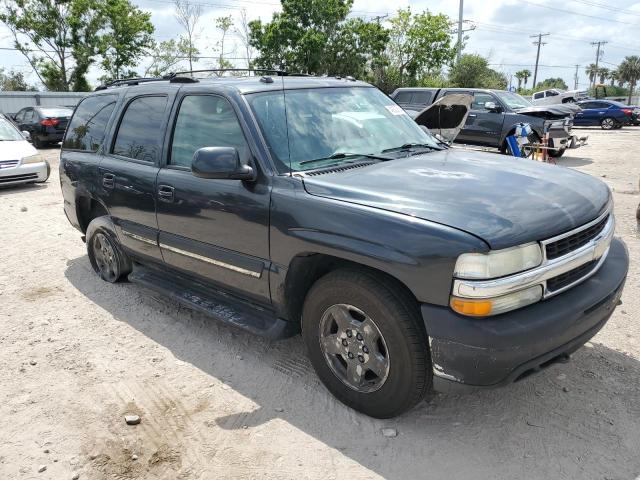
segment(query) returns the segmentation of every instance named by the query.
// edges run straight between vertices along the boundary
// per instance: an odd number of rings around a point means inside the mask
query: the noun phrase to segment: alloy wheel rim
[[[341,382],[350,388],[361,393],[371,393],[381,388],[387,380],[390,365],[388,348],[381,332],[373,320],[361,310],[352,305],[344,304],[336,304],[326,309],[321,318],[319,336],[320,347],[323,353],[325,360],[332,371]]]
[[[603,126],[607,129],[609,129],[613,127],[613,120],[608,118],[603,120]]]
[[[117,276],[117,263],[114,249],[111,243],[104,234],[100,233],[95,235],[93,242],[93,250],[96,266],[101,277],[109,281],[113,281]]]

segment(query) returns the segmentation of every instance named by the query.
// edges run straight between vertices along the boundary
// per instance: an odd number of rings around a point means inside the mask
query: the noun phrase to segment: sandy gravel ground
[[[555,365],[539,375],[507,388],[461,396],[436,395],[399,419],[374,421],[341,405],[320,385],[305,357],[300,337],[275,344],[223,326],[132,284],[110,285],[99,280],[91,270],[81,238],[64,217],[57,173],[57,149],[48,151],[55,170],[47,185],[0,190],[0,479],[96,479],[215,479],[220,478],[347,479],[636,479],[640,470],[640,236],[635,217],[640,171],[640,127],[611,132],[589,129],[591,144],[560,162],[603,179],[615,190],[618,235],[626,240],[633,261],[622,303],[606,327],[566,365]],[[143,417],[140,426],[126,426],[122,416],[130,411]],[[397,429],[397,438],[387,438],[381,434],[383,428]]]

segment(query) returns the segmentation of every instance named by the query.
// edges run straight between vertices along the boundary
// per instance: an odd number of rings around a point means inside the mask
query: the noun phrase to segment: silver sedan
[[[48,179],[50,172],[50,165],[44,158],[27,140],[28,134],[19,131],[17,127],[8,119],[0,113],[0,187],[37,182],[44,182]]]

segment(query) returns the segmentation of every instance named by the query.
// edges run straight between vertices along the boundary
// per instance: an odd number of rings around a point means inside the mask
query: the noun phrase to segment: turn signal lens
[[[463,315],[480,317],[485,316],[496,315],[526,306],[541,300],[543,292],[541,285],[537,285],[509,294],[498,297],[486,299],[472,299],[457,297],[451,297],[450,304],[451,308],[456,312]]]

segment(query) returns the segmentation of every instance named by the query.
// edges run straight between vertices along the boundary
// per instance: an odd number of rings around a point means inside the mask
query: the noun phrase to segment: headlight
[[[454,274],[457,278],[472,279],[489,279],[496,278],[519,272],[533,268],[541,264],[542,260],[542,252],[540,246],[536,243],[525,245],[508,249],[491,251],[485,254],[473,253],[463,254],[458,257],[455,267]]]
[[[537,285],[509,294],[487,299],[472,299],[455,297],[451,297],[450,304],[451,308],[458,313],[469,316],[488,316],[495,315],[526,306],[541,300],[543,294],[542,285]]]
[[[37,154],[30,156],[26,157],[22,157],[21,164],[27,164],[40,163],[45,161],[43,154],[37,153]]]

